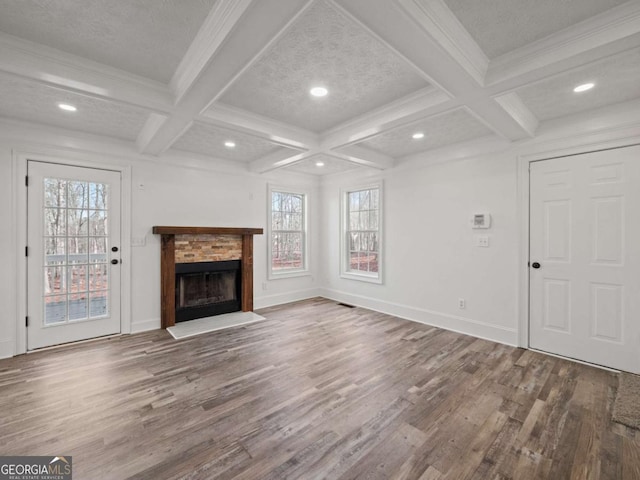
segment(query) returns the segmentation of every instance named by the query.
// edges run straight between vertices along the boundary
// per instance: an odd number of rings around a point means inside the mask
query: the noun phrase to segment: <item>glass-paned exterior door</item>
[[[30,321],[28,332],[28,348],[32,349],[120,332],[119,296],[120,276],[119,264],[120,226],[120,174],[116,172],[63,165],[29,161],[28,215],[28,238],[30,251],[28,258],[28,310]]]

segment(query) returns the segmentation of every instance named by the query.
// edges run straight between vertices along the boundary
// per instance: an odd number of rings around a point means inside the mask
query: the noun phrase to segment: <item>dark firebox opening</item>
[[[176,322],[217,315],[241,310],[240,298],[241,294],[241,286],[240,263],[239,259],[230,261],[187,263],[176,264],[176,287],[175,292]]]

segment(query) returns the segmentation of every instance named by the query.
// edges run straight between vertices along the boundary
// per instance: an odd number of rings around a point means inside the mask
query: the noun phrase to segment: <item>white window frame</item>
[[[309,204],[309,192],[305,189],[294,187],[282,186],[269,184],[267,198],[267,262],[268,280],[306,276],[311,275],[309,267],[309,224],[308,220]],[[274,271],[272,267],[272,233],[273,229],[272,220],[272,196],[274,192],[298,195],[303,196],[302,231],[303,236],[302,245],[302,256],[303,266],[299,268],[286,269]]]
[[[383,218],[384,204],[383,183],[381,180],[375,183],[360,185],[356,185],[346,188],[342,188],[340,192],[341,198],[340,202],[341,206],[340,235],[340,274],[341,278],[349,279],[378,284],[383,284],[383,241],[384,237]],[[349,217],[349,206],[348,199],[349,193],[377,188],[379,192],[378,215],[378,272],[358,272],[349,270],[350,254],[348,233]]]

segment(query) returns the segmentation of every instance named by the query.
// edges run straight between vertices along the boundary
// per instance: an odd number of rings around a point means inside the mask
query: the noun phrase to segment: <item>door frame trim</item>
[[[518,296],[517,347],[530,349],[529,337],[530,315],[529,305],[530,301],[529,268],[530,226],[530,164],[537,161],[548,160],[600,151],[640,145],[640,138],[638,134],[638,129],[633,129],[630,136],[627,129],[622,131],[627,134],[617,139],[614,131],[610,133],[609,139],[598,136],[594,142],[583,142],[538,152],[518,155],[517,160],[517,211],[519,222],[518,263]]]
[[[114,163],[105,163],[105,158],[99,157],[88,152],[63,152],[48,148],[44,151],[14,149],[12,153],[13,189],[13,203],[11,224],[14,232],[15,263],[12,267],[16,281],[14,289],[17,306],[14,336],[15,340],[14,355],[27,353],[27,328],[25,322],[27,311],[27,263],[24,249],[27,244],[27,188],[25,184],[28,161],[33,161],[113,171],[121,174],[121,286],[121,325],[120,334],[131,334],[131,196],[131,166]]]

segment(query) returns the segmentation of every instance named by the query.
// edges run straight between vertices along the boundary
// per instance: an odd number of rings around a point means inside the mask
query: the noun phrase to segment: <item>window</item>
[[[307,246],[306,209],[307,197],[305,193],[270,187],[269,192],[269,216],[270,220],[269,259],[270,266],[269,270],[270,278],[278,278],[290,276],[295,276],[308,273],[306,252]]]
[[[381,211],[382,199],[381,184],[351,189],[343,191],[343,228],[342,265],[341,273],[343,277],[381,283]]]

